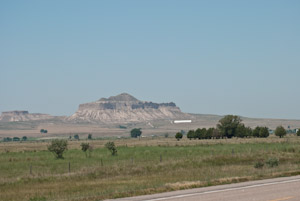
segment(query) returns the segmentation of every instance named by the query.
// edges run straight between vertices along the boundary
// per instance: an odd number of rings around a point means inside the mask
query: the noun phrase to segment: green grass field
[[[288,137],[281,139],[270,137],[266,139],[195,140],[183,140],[178,142],[172,138],[143,139],[139,140],[134,139],[115,140],[119,155],[113,156],[103,146],[107,141],[101,140],[89,141],[94,147],[91,157],[87,157],[80,149],[80,142],[69,142],[70,149],[64,154],[64,159],[55,159],[53,155],[47,151],[47,143],[38,142],[18,143],[0,143],[0,200],[97,200],[154,193],[189,188],[259,179],[300,174],[300,140],[296,137]],[[258,161],[265,162],[271,158],[279,158],[279,165],[271,168],[266,163],[262,169],[253,167]],[[71,166],[71,171],[69,174],[69,162]],[[30,175],[30,165],[33,169]]]

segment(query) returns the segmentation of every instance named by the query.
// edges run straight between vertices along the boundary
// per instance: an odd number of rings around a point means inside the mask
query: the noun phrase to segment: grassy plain
[[[118,148],[118,156],[113,156],[103,147],[107,140],[95,140],[89,141],[94,148],[91,157],[87,157],[80,149],[80,141],[69,141],[69,149],[64,155],[65,159],[55,159],[53,155],[47,151],[48,142],[0,143],[0,200],[97,200],[138,195],[212,185],[274,177],[300,174],[300,138],[291,136],[281,139],[272,136],[266,139],[231,139],[209,140],[185,140],[177,141],[173,138],[163,138],[119,139],[114,140]],[[266,165],[260,169],[253,166],[259,161],[266,161],[270,158],[279,158],[279,166],[270,168]],[[69,174],[69,162],[72,166]],[[33,169],[30,175],[30,165]]]

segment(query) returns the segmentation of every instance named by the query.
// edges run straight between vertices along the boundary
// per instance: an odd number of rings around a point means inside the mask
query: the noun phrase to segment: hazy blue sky
[[[11,110],[28,110],[32,112],[48,113],[54,115],[70,115],[75,112],[80,103],[90,102],[124,92],[130,93],[138,99],[159,102],[173,101],[185,112],[209,114],[234,114],[253,117],[290,118],[300,119],[300,91],[299,87],[300,63],[300,0],[218,1],[159,0],[137,1],[54,1],[20,1],[0,0],[0,112]]]

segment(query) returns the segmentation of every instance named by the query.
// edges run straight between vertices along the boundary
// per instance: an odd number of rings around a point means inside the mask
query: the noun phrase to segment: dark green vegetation
[[[46,134],[48,133],[48,130],[45,129],[41,129],[40,132],[42,135],[43,133]]]
[[[254,137],[261,138],[267,138],[269,135],[269,129],[266,127],[261,127],[257,126],[253,131],[250,127],[245,127],[245,126],[240,118],[240,117],[232,115],[228,115],[221,119],[217,125],[217,128],[199,128],[194,131],[195,130],[189,130],[187,134],[187,138],[191,140],[192,139],[210,139],[231,138],[235,137],[242,138]]]
[[[54,140],[50,142],[52,143],[48,146],[48,150],[54,154],[56,158],[61,159],[63,159],[63,155],[64,151],[68,150],[67,149],[68,142],[66,141],[68,140],[57,139]]]
[[[85,154],[87,158],[88,156],[91,157],[91,153],[93,149],[91,145],[88,143],[83,143],[85,142],[81,143],[81,149]]]
[[[111,152],[104,146],[108,141],[95,140],[88,142],[95,147],[91,157],[87,157],[82,153],[80,144],[83,142],[69,141],[69,150],[64,152],[64,160],[56,160],[51,153],[46,150],[46,143],[22,142],[0,143],[0,188],[2,200],[98,200],[182,189],[265,178],[300,174],[300,139],[291,135],[284,138],[271,137],[265,138],[240,139],[236,138],[212,140],[189,140],[185,138],[179,141],[174,138],[141,139],[115,140],[114,144],[118,150],[118,155],[112,156]],[[18,152],[4,151],[13,146],[10,150],[18,150]],[[41,148],[27,149],[39,145]],[[20,149],[20,145],[24,146],[24,150]]]
[[[182,140],[183,134],[179,132],[177,134],[176,132],[175,138],[179,141],[181,138]]]
[[[113,156],[117,155],[117,149],[114,143],[114,142],[109,141],[109,142],[106,143],[105,146],[111,153]]]
[[[142,133],[141,128],[135,128],[133,129],[132,129],[130,133],[131,137],[136,138],[140,136],[141,136]]]
[[[275,131],[275,135],[280,137],[281,138],[286,135],[286,131],[283,126],[278,126]]]

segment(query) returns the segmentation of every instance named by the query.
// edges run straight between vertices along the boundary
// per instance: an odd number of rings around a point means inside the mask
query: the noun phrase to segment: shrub
[[[46,197],[33,197],[28,200],[30,201],[46,201]]]
[[[92,134],[88,134],[88,139],[91,140],[92,140]]]
[[[179,133],[176,133],[175,137],[179,142],[180,138],[181,140],[183,136],[182,133],[178,132]]]
[[[113,156],[117,155],[117,150],[115,145],[114,142],[107,142],[105,145],[106,148],[110,151]]]
[[[67,140],[57,139],[54,140],[50,142],[52,143],[48,146],[48,150],[54,154],[56,158],[61,159],[63,159],[63,153],[66,149],[67,151]]]
[[[297,136],[300,136],[300,129],[298,129],[297,134]]]
[[[168,138],[169,136],[168,132],[167,134],[166,132],[164,135],[165,138]]]
[[[262,161],[257,161],[254,166],[255,168],[259,169],[263,168],[264,164],[264,162]]]
[[[276,158],[269,158],[266,162],[266,164],[270,167],[275,167],[279,165],[279,160]]]
[[[76,134],[74,135],[74,139],[79,140],[79,136],[80,135]]]
[[[92,151],[92,146],[88,143],[81,143],[81,149],[85,154],[87,158],[88,154],[87,156],[87,150],[89,153],[89,157],[92,155],[90,155]]]
[[[18,137],[13,137],[13,141],[20,141],[20,138]]]
[[[45,129],[41,129],[40,131],[41,135],[43,133],[47,134],[45,133],[49,132]]]
[[[24,141],[28,140],[27,139],[27,136],[23,136],[22,139]]]
[[[8,137],[7,137],[3,139],[4,142],[8,142],[12,141],[12,138]]]

